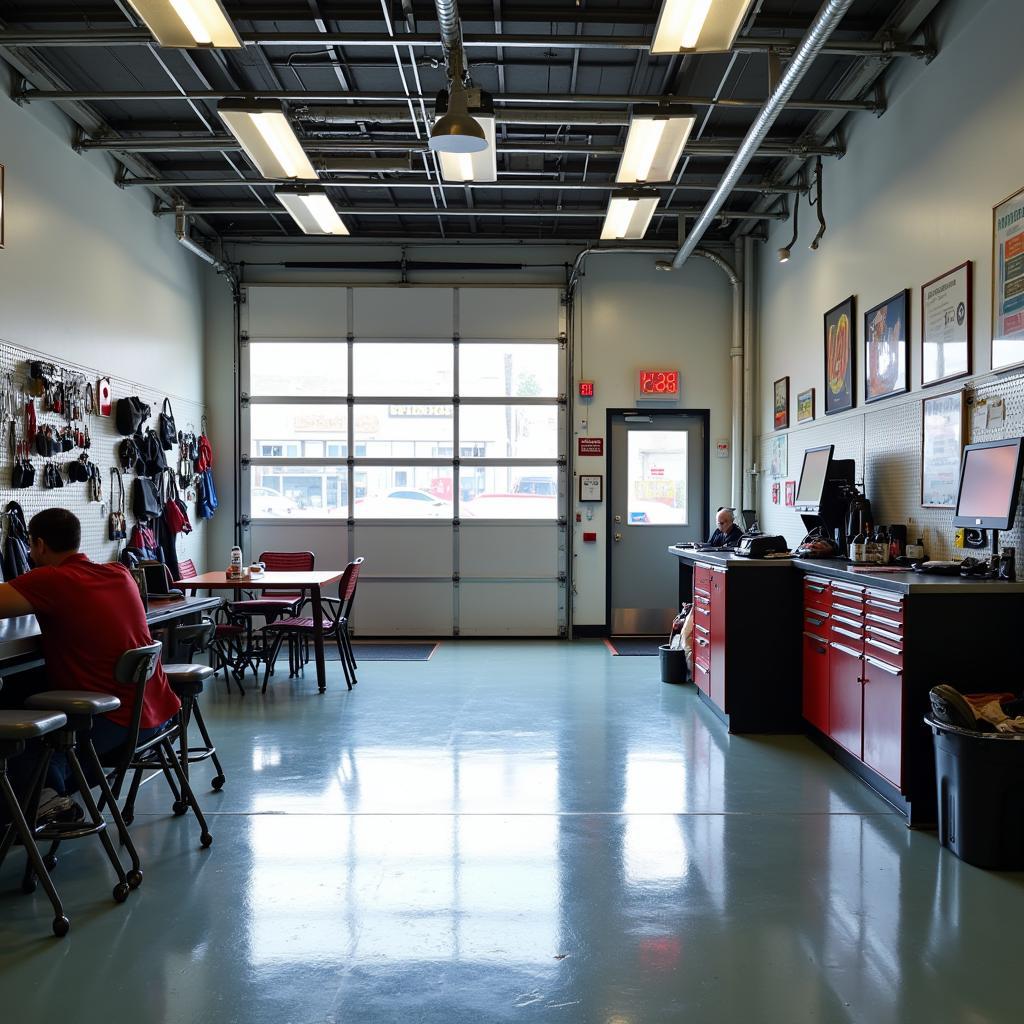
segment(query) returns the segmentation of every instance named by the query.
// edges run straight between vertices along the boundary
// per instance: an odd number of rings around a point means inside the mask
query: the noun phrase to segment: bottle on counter
[[[850,542],[849,553],[850,560],[855,563],[862,563],[865,559],[865,548],[866,538],[864,532],[857,532]]]
[[[240,578],[242,575],[242,552],[240,546],[234,546],[231,550],[229,564],[227,574],[229,578]]]
[[[918,537],[916,544],[908,544],[906,550],[906,556],[913,561],[924,561],[925,554],[922,537]]]

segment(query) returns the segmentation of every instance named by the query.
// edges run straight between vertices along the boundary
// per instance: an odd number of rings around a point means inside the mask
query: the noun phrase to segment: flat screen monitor
[[[796,494],[795,505],[797,512],[818,513],[835,445],[827,445],[806,450]]]
[[[954,519],[954,526],[986,528],[996,530],[1007,530],[1012,527],[1015,519],[1021,482],[1023,437],[1015,437],[995,441],[968,445],[963,449],[957,503]]]

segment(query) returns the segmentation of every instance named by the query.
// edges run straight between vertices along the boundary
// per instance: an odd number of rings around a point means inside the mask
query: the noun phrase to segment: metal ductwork
[[[783,75],[773,89],[729,165],[718,187],[709,199],[671,263],[672,269],[679,269],[696,248],[722,208],[733,188],[756,153],[758,148],[811,65],[852,4],[853,0],[826,0],[796,50]]]

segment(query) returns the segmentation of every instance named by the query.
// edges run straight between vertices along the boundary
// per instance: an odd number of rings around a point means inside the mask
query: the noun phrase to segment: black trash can
[[[1024,734],[984,733],[941,723],[930,717],[925,717],[934,734],[938,811],[939,841],[962,860],[978,867],[997,870],[1024,870]]]
[[[689,682],[689,674],[686,661],[686,653],[684,649],[672,649],[666,644],[659,647],[660,656],[661,678],[663,683],[680,684]]]

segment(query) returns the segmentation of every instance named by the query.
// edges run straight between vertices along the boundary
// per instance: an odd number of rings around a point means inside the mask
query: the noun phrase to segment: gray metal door
[[[613,635],[667,635],[677,609],[678,587],[677,567],[665,549],[673,543],[705,540],[705,484],[706,443],[703,417],[674,411],[613,414],[610,441],[611,490],[610,623]]]

